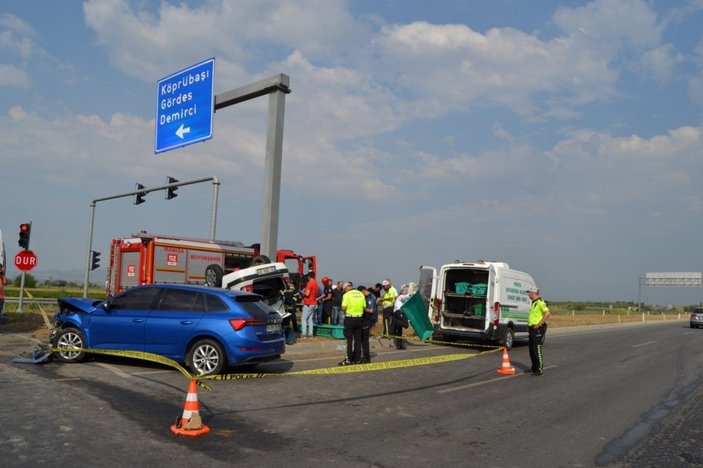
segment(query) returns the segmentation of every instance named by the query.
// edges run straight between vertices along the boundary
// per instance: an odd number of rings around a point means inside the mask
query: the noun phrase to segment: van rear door
[[[434,302],[434,298],[436,297],[437,279],[436,268],[422,265],[420,268],[420,277],[418,283],[418,290],[427,311],[429,319],[434,323],[436,321],[432,316],[436,314],[433,308]]]
[[[500,282],[500,275],[497,273],[495,265],[490,265],[488,269],[489,274],[488,279],[486,295],[486,318],[484,331],[487,331],[491,322],[497,325],[497,324],[500,319],[500,305],[496,306],[496,303],[500,302],[500,285],[496,283]]]

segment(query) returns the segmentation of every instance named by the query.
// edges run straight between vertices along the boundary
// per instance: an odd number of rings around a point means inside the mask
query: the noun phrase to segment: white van
[[[460,339],[475,341],[492,341],[511,349],[516,337],[527,337],[527,321],[531,302],[526,292],[528,288],[536,286],[530,274],[510,269],[508,264],[503,262],[487,262],[467,263],[458,261],[442,266],[439,271],[432,266],[422,266],[418,288],[427,309],[429,318],[434,327],[434,338],[438,340],[453,341]]]

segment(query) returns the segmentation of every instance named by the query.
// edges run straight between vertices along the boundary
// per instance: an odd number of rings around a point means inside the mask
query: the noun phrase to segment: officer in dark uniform
[[[364,286],[360,286],[356,289],[364,294],[366,302],[366,306],[364,310],[362,325],[361,348],[361,363],[370,363],[370,343],[369,343],[371,331],[377,320],[378,314],[376,298],[374,294]]]
[[[342,301],[342,309],[345,313],[344,326],[344,335],[347,341],[346,354],[346,358],[338,364],[342,366],[360,363],[361,357],[361,343],[364,311],[366,304],[366,299],[362,292],[354,289],[351,283],[344,283],[344,295]]]

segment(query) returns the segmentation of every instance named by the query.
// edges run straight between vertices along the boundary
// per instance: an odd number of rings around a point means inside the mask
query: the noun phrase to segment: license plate
[[[280,330],[280,325],[278,324],[270,324],[268,325],[267,326],[267,332],[273,333],[275,332],[279,332]]]
[[[271,266],[271,267],[262,268],[257,270],[258,274],[264,274],[271,273],[275,271],[275,266]]]

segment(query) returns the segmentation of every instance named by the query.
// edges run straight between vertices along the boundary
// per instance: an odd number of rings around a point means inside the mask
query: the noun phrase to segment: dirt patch
[[[0,323],[0,332],[23,333],[31,333],[32,336],[43,341],[48,341],[49,337],[49,330],[45,323],[44,319],[40,313],[31,313],[25,312],[23,313],[11,312],[6,313],[7,319],[7,323]]]
[[[643,321],[643,316],[640,314],[620,315],[576,314],[558,314],[554,313],[548,320],[550,327],[565,327],[625,323],[638,322]],[[644,321],[654,321],[671,320],[688,319],[688,314],[645,314]]]

